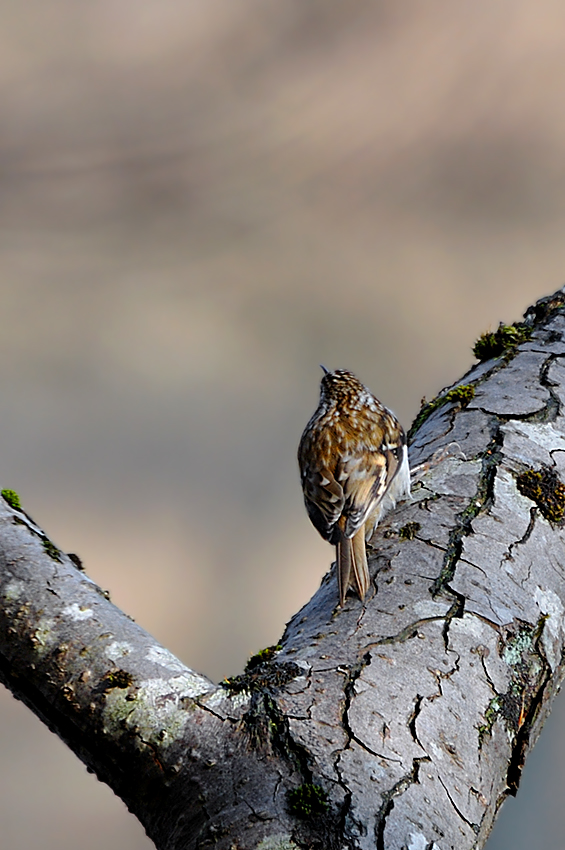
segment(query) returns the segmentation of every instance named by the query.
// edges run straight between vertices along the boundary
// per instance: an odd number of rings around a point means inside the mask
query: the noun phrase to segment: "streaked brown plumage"
[[[348,589],[353,583],[362,601],[370,585],[365,545],[365,541],[370,538],[383,513],[395,505],[396,501],[410,493],[410,479],[405,433],[395,417],[351,372],[343,370],[330,372],[326,371],[321,383],[319,406],[307,425],[300,442],[298,456],[305,503],[310,519],[323,538],[335,545],[340,604],[344,605]]]

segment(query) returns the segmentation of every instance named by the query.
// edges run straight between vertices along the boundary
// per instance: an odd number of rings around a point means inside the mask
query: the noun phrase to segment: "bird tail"
[[[349,585],[354,584],[362,602],[368,590],[370,583],[365,544],[365,533],[363,525],[352,538],[346,538],[342,536],[337,545],[337,569],[340,604],[343,607]]]

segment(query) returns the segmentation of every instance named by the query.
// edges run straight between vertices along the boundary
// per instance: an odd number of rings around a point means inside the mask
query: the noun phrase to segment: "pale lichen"
[[[503,660],[509,665],[513,667],[521,663],[523,654],[531,650],[534,643],[533,634],[531,630],[524,630],[518,632],[516,636],[510,642],[506,644],[503,650],[502,655]]]
[[[13,579],[4,586],[2,593],[3,598],[8,602],[17,600],[24,594],[26,587],[25,583],[22,581],[17,579]]]
[[[38,655],[42,656],[51,649],[54,645],[58,643],[58,639],[54,631],[55,623],[54,619],[47,617],[41,617],[30,639],[35,650]]]
[[[193,705],[193,690],[191,678],[183,675],[167,679],[153,679],[142,681],[133,693],[120,688],[115,688],[106,693],[104,711],[104,727],[107,734],[119,735],[125,730],[135,733],[143,743],[155,746],[168,746],[181,737]]]
[[[256,850],[298,850],[298,846],[294,843],[289,835],[281,834],[270,836],[265,838],[257,845]]]
[[[420,833],[410,833],[409,836],[410,841],[407,850],[439,850],[438,846],[434,841],[430,842],[424,834]]]
[[[63,609],[63,614],[70,617],[74,621],[80,621],[88,619],[93,616],[93,609],[83,606],[79,606],[78,603],[74,602]]]
[[[237,709],[245,707],[249,704],[251,696],[248,692],[242,691],[236,694],[229,694],[224,688],[216,688],[211,693],[206,695],[202,701],[203,705],[213,710],[217,711],[228,706],[231,713]]]
[[[185,672],[189,669],[175,656],[168,649],[156,644],[149,648],[145,656],[147,660],[158,664],[171,672],[180,673]]]
[[[106,647],[104,651],[105,656],[111,660],[116,661],[136,651],[133,645],[125,641],[114,641]]]

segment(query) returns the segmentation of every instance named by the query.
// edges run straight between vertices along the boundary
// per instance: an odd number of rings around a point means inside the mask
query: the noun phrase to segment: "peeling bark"
[[[0,499],[0,680],[31,708],[136,814],[159,849],[182,850],[215,846],[220,850],[291,850],[297,848],[368,850],[463,850],[483,847],[501,802],[516,791],[525,757],[535,740],[563,677],[565,589],[563,519],[544,510],[543,492],[536,503],[521,493],[516,480],[527,470],[551,469],[565,481],[565,289],[527,311],[530,339],[504,355],[474,367],[456,386],[473,386],[473,397],[437,404],[412,437],[411,464],[415,469],[412,500],[401,505],[380,524],[369,551],[372,585],[364,605],[352,596],[339,611],[335,577],[328,573],[314,597],[289,623],[278,649],[253,659],[243,675],[219,687],[186,667],[116,607],[66,554],[59,552],[23,510]]]

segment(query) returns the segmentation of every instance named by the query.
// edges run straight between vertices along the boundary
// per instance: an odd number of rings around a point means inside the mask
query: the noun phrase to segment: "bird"
[[[405,432],[394,414],[384,406],[352,372],[340,369],[331,371],[322,366],[324,373],[321,382],[319,404],[303,432],[298,449],[298,460],[305,504],[310,520],[323,538],[335,545],[339,598],[339,604],[343,608],[348,590],[353,584],[362,602],[370,586],[366,546],[383,514],[395,506],[396,502],[410,495],[410,473]]]

